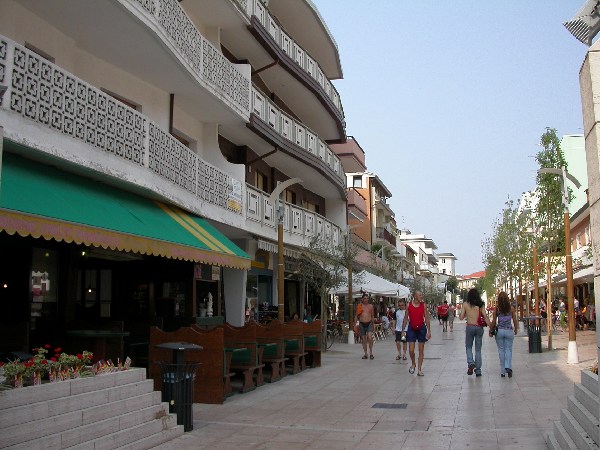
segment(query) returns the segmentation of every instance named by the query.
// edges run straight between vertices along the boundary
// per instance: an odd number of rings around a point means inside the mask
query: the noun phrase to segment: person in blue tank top
[[[500,370],[500,376],[504,378],[507,374],[510,379],[513,375],[512,364],[512,350],[514,338],[518,330],[518,322],[515,309],[511,304],[506,292],[499,292],[497,306],[493,311],[492,325],[490,328],[490,336],[496,335],[496,342],[499,354]]]

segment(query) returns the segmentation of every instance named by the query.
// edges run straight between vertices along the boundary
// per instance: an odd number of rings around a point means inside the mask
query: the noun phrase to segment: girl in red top
[[[417,375],[423,377],[422,365],[424,357],[424,348],[425,342],[431,338],[429,316],[426,312],[425,305],[423,301],[424,297],[422,292],[416,290],[413,300],[408,304],[407,313],[404,319],[402,329],[406,329],[407,321],[409,325],[407,331],[405,332],[407,340],[409,343],[409,352],[412,364],[409,370],[411,374],[415,372],[415,342],[418,341],[419,345],[418,370]]]

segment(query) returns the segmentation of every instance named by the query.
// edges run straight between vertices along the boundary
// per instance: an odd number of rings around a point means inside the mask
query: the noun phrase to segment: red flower
[[[62,348],[59,347],[54,350],[55,353],[59,353],[62,352]]]
[[[77,354],[77,358],[80,360],[83,359],[83,355],[81,354]]]
[[[57,358],[53,357],[52,356],[51,361],[56,362],[57,362]]]
[[[50,349],[51,347],[51,345],[49,344],[45,344],[44,347],[46,349]]]
[[[0,362],[0,367],[2,367],[6,364],[4,362]]]
[[[43,365],[47,365],[48,361],[44,359],[45,360],[42,360],[41,364]]]

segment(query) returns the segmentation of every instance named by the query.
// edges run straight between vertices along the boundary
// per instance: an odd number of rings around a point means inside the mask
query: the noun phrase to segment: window
[[[137,111],[141,112],[141,105],[134,102],[128,99],[108,90],[101,87],[101,91],[112,97],[116,100]]]
[[[353,183],[352,187],[357,188],[362,188],[362,176],[358,175],[359,176],[353,176]]]
[[[288,190],[285,190],[285,200],[286,202],[291,204],[296,205],[296,193]]]
[[[443,269],[442,273],[445,274],[446,274],[446,269]]]
[[[38,48],[27,42],[25,44],[25,48],[35,53],[45,59],[53,63],[55,62],[55,58],[46,53]]]
[[[445,258],[442,258],[442,263],[445,263]],[[444,273],[445,273],[445,272],[444,271]]]
[[[257,189],[259,189],[264,192],[268,192],[267,183],[267,176],[259,171],[255,171],[255,185]]]

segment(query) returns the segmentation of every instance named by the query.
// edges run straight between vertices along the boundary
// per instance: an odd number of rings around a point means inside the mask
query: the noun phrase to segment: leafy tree
[[[446,289],[447,291],[454,292],[458,287],[458,279],[454,276],[450,276],[446,282]]]
[[[326,340],[326,331],[328,308],[328,299],[330,291],[347,282],[348,274],[348,267],[355,268],[355,260],[359,250],[355,243],[342,241],[335,246],[331,242],[315,237],[303,251],[298,261],[298,274],[307,284],[311,288],[318,292],[321,300],[321,315],[323,326],[322,338]],[[352,273],[352,283],[359,283],[363,281],[354,269]]]

